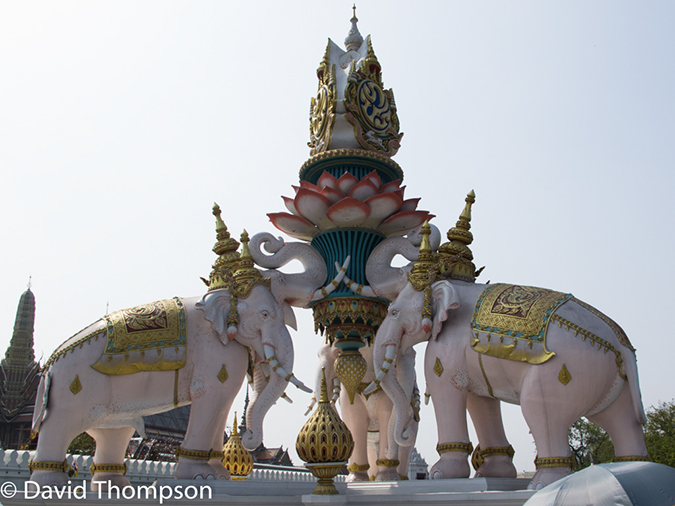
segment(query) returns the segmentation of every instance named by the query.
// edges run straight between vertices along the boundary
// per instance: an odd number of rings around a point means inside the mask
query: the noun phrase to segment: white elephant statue
[[[519,404],[537,447],[536,473],[530,487],[540,488],[570,473],[572,463],[567,431],[577,419],[584,416],[607,431],[614,444],[617,460],[644,460],[648,459],[641,425],[646,421],[639,388],[635,351],[619,326],[599,311],[568,294],[537,288],[500,284],[483,284],[444,277],[457,261],[467,263],[458,256],[441,261],[428,244],[422,244],[418,262],[411,268],[401,270],[378,264],[379,282],[392,293],[398,293],[377,333],[374,348],[374,365],[379,375],[364,392],[373,391],[379,384],[392,400],[396,414],[394,438],[401,445],[411,444],[412,429],[407,397],[396,376],[380,369],[418,343],[426,341],[425,374],[437,421],[439,461],[430,470],[431,478],[467,478],[470,472],[467,456],[472,450],[467,428],[466,409],[471,415],[480,444],[482,461],[476,476],[491,477],[516,477],[516,472],[511,461],[513,454],[502,425],[500,401]]]
[[[327,270],[320,257],[310,245],[296,245],[291,253],[309,268],[304,272],[286,275],[272,270],[266,278],[253,266],[246,233],[242,234],[241,259],[237,251],[238,243],[230,238],[216,205],[214,211],[218,241],[213,251],[220,255],[208,280],[209,292],[202,297],[175,298],[112,313],[74,335],[58,348],[47,362],[39,387],[33,422],[34,431],[39,431],[37,451],[30,465],[31,479],[42,485],[61,485],[67,483],[65,452],[72,439],[84,430],[96,440],[92,486],[96,490],[95,480],[121,486],[128,485],[123,464],[127,445],[135,430],[144,435],[143,417],[188,404],[192,405],[190,421],[180,450],[174,477],[187,479],[212,477],[228,480],[229,474],[221,463],[224,427],[232,402],[239,390],[250,363],[253,369],[253,393],[247,412],[247,431],[241,438],[245,447],[252,451],[262,443],[262,419],[290,382],[308,392],[312,392],[291,374],[294,356],[292,341],[285,324],[296,327],[291,305],[306,305],[326,280]]]
[[[326,385],[333,386],[331,402],[334,406],[339,399],[342,417],[354,439],[354,450],[349,460],[347,482],[367,481],[371,478],[376,481],[393,481],[407,478],[409,461],[414,445],[401,447],[392,439],[388,439],[388,426],[395,421],[391,416],[393,407],[392,400],[380,389],[366,396],[357,394],[351,404],[346,389],[342,387],[335,371],[334,364],[340,350],[326,342],[318,350],[319,363],[316,376],[314,396],[307,410],[306,415],[313,409],[320,391],[322,374],[325,370]],[[412,348],[398,361],[396,369],[398,380],[409,399],[409,408],[413,413],[412,433],[416,434],[419,409],[419,391],[416,384],[415,363],[415,352]],[[360,349],[361,354],[368,364],[368,368],[363,379],[362,387],[367,386],[375,377],[373,366],[373,349],[371,345]]]

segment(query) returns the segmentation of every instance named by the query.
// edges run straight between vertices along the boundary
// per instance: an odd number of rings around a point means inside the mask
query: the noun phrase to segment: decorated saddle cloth
[[[549,323],[558,308],[573,297],[572,295],[541,288],[504,284],[494,284],[487,287],[480,296],[475,307],[471,324],[473,336],[471,344],[474,350],[487,355],[517,361],[522,361],[537,364],[545,362],[556,354],[547,349],[546,334]]]
[[[112,375],[131,374],[142,371],[159,371],[176,370],[185,366],[186,360],[187,332],[187,320],[182,300],[175,298],[142,305],[114,312],[104,317],[105,327],[98,332],[96,338],[106,337],[106,345],[102,356],[91,367],[102,373]]]

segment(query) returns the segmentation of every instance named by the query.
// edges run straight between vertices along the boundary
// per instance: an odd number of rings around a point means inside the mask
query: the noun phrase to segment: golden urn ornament
[[[248,450],[245,449],[240,439],[237,427],[237,415],[235,411],[233,429],[229,439],[223,447],[223,458],[222,462],[224,466],[230,474],[232,480],[246,480],[248,476],[253,470],[253,458]]]
[[[300,458],[306,462],[306,466],[318,480],[317,486],[313,493],[320,495],[339,494],[333,483],[334,477],[344,468],[354,449],[354,443],[353,438],[349,430],[330,403],[327,394],[325,368],[322,372],[321,392],[318,407],[299,432],[296,442],[296,450]]]

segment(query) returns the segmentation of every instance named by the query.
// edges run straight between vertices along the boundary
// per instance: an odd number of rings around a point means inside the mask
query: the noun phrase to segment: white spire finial
[[[32,285],[32,275],[29,275],[29,280],[27,286],[28,290],[30,290]]]
[[[352,26],[347,36],[344,41],[347,51],[353,50],[356,51],[360,48],[364,40],[358,29],[357,25],[358,19],[356,16],[356,7],[353,3],[353,16],[351,19]]]

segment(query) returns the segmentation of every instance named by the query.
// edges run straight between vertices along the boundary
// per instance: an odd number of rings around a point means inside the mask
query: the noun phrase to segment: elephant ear
[[[219,338],[224,345],[228,344],[230,340],[227,334],[227,322],[230,306],[230,295],[228,289],[220,289],[208,293],[203,296],[201,300],[196,303],[195,307],[205,313],[205,317],[211,324],[213,330],[217,333]]]
[[[434,283],[431,288],[432,292],[432,300],[433,322],[431,339],[435,341],[442,328],[442,323],[448,319],[448,311],[456,309],[460,307],[460,303],[458,295],[455,289],[449,281],[445,280]]]

